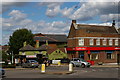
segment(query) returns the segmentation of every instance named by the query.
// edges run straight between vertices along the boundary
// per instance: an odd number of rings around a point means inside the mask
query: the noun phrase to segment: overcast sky
[[[99,25],[100,24],[107,25],[111,25],[113,19],[117,20],[116,21],[116,28],[120,27],[117,25],[120,24],[119,20],[118,15],[120,16],[120,14],[118,11],[118,1],[111,2],[107,2],[110,0],[106,0],[99,2],[95,0],[88,0],[85,2],[82,1],[78,2],[27,2],[29,1],[23,2],[17,2],[13,1],[15,2],[4,2],[2,4],[2,11],[0,11],[0,15],[1,13],[2,15],[0,18],[0,24],[2,24],[2,27],[0,27],[2,31],[2,34],[0,34],[2,41],[0,44],[7,44],[9,40],[9,36],[12,35],[13,32],[18,29],[26,28],[30,30],[34,33],[49,33],[66,34],[66,35],[68,34],[71,22],[72,19],[77,20],[77,23],[86,24],[95,24]],[[6,1],[8,0],[4,0]]]

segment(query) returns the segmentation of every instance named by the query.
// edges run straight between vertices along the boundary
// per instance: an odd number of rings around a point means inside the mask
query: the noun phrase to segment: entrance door
[[[119,66],[120,64],[120,54],[117,54],[117,62]]]
[[[84,51],[79,51],[79,58],[85,59],[84,58]]]

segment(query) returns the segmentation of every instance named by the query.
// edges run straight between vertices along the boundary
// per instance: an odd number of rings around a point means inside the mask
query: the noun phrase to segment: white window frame
[[[94,45],[94,39],[90,39],[89,41],[89,45]]]
[[[113,40],[111,39],[109,39],[109,45],[112,46],[113,44]]]
[[[79,46],[84,46],[84,39],[82,38],[81,37],[78,41]]]
[[[96,39],[96,45],[100,45],[100,39]]]
[[[104,39],[103,38],[102,43],[105,47],[107,45],[107,41],[108,40]]]
[[[115,46],[118,46],[118,39],[115,39]]]

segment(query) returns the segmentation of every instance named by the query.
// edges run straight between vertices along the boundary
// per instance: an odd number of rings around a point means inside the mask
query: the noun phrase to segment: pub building
[[[117,29],[116,31],[115,24],[115,20],[113,20],[113,22],[111,26],[95,25],[82,24],[78,24],[77,25],[76,20],[72,20],[72,21],[70,29],[68,36],[67,42],[68,42],[67,46],[67,50],[68,56],[70,59],[75,58],[82,58],[87,61],[91,61],[95,62],[91,64],[95,64],[94,63],[96,64],[100,62],[103,63],[116,63],[120,62],[120,34]]]

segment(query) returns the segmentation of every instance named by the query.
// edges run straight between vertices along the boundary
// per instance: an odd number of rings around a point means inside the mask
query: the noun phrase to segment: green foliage
[[[26,29],[18,29],[20,30],[16,30],[12,35],[11,37],[10,35],[9,42],[10,49],[9,47],[10,53],[12,50],[14,54],[18,54],[20,52],[18,52],[21,47],[23,47],[23,44],[26,40],[27,44],[29,44],[33,46],[35,43],[33,39],[33,35],[31,31]]]

